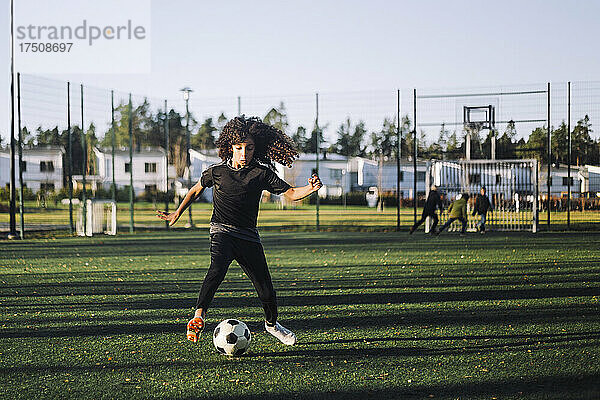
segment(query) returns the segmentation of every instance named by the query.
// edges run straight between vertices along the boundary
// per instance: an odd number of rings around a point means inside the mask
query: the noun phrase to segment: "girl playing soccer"
[[[290,167],[298,154],[291,139],[279,130],[263,122],[257,117],[246,118],[242,116],[230,120],[224,127],[216,143],[222,162],[211,166],[203,172],[200,181],[191,188],[175,212],[169,214],[157,210],[157,216],[173,225],[195,199],[199,197],[205,187],[213,187],[213,211],[210,223],[210,247],[211,263],[199,293],[194,317],[187,324],[187,338],[195,343],[205,324],[206,312],[232,261],[236,260],[253,284],[265,311],[265,330],[287,345],[296,344],[296,335],[276,321],[278,316],[276,296],[256,225],[260,200],[263,190],[276,194],[282,194],[292,200],[300,200],[321,188],[322,184],[318,176],[313,175],[306,186],[292,187],[273,172],[273,161]]]

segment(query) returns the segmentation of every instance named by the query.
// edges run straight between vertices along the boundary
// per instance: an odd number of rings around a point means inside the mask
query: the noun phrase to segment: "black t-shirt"
[[[279,177],[268,167],[254,163],[239,169],[235,169],[226,162],[222,162],[211,166],[203,172],[200,184],[204,187],[213,187],[213,213],[210,222],[246,228],[255,228],[257,223],[258,210],[262,191],[266,190],[274,194],[279,194],[288,190],[291,186]]]

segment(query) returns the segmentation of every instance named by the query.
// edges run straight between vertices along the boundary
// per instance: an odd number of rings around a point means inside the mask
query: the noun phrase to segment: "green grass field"
[[[394,230],[397,222],[397,212],[395,207],[385,207],[383,211],[361,206],[346,206],[320,205],[320,224],[324,229],[347,230]],[[299,205],[294,209],[282,210],[274,203],[263,203],[260,208],[259,227],[263,229],[292,230],[314,230],[316,222],[315,205]],[[25,225],[48,224],[66,227],[69,223],[69,213],[68,206],[60,204],[56,205],[52,204],[45,209],[37,206],[35,201],[25,202]],[[137,228],[152,228],[159,229],[164,227],[164,222],[156,218],[155,208],[164,210],[164,203],[155,205],[145,202],[136,202],[134,208],[134,222]],[[600,211],[587,210],[585,211],[572,211],[571,216],[571,228],[581,230],[589,229],[597,230],[600,225]],[[197,202],[193,206],[193,223],[196,228],[208,228],[213,204]],[[129,203],[119,203],[117,214],[119,229],[128,231],[130,219]],[[565,230],[567,226],[567,212],[551,212],[551,230]],[[406,231],[413,222],[414,208],[404,207],[400,213],[400,224]],[[493,224],[495,220],[506,218],[501,211],[488,214],[488,225]],[[539,212],[540,230],[546,230],[547,212]],[[0,212],[0,223],[8,224],[10,215],[6,212]],[[74,219],[77,219],[78,206],[74,206]],[[526,218],[523,214],[519,217],[512,215],[512,219]],[[187,222],[187,212],[182,218],[182,222]],[[172,212],[176,207],[172,203],[169,208]],[[17,213],[17,225],[19,225],[19,217]],[[422,211],[419,207],[418,217]]]
[[[201,231],[171,231],[109,237],[42,239],[0,242],[0,398],[75,398],[108,399],[166,398],[289,399],[394,399],[417,398],[470,399],[600,399],[600,233],[570,233],[459,235],[446,233],[437,238],[417,234],[373,232],[295,233],[264,232],[263,241],[280,302],[280,320],[298,334],[297,346],[284,347],[262,330],[262,309],[249,281],[234,262],[216,297],[199,344],[187,342],[184,331],[208,264],[208,235]],[[213,349],[211,333],[218,322],[231,316],[247,322],[254,336],[249,353],[239,358],[222,357]]]

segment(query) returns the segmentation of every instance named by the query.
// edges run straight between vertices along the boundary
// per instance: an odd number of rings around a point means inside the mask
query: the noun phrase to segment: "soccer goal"
[[[536,159],[529,160],[469,160],[447,161],[433,161],[429,163],[426,176],[426,188],[428,195],[431,185],[435,185],[445,201],[445,210],[440,219],[440,224],[447,220],[447,209],[451,202],[463,193],[468,193],[470,197],[467,208],[469,215],[468,230],[474,230],[478,218],[471,216],[475,199],[481,188],[485,187],[492,208],[487,215],[486,225],[490,230],[511,231],[529,231],[536,232],[538,223],[538,164]],[[453,229],[459,229],[459,223],[455,223]],[[426,223],[426,229],[428,232],[430,224]]]
[[[78,209],[77,228],[77,234],[80,236],[92,236],[95,234],[99,234],[116,235],[117,231],[117,221],[116,217],[117,209],[116,202],[111,200],[87,200],[85,210],[85,230],[84,227],[84,209],[83,205]]]

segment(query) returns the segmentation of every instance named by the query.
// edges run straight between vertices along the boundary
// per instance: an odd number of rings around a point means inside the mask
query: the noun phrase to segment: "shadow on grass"
[[[476,311],[445,311],[433,309],[427,313],[420,310],[401,312],[386,312],[384,317],[377,315],[331,315],[322,311],[318,314],[309,310],[301,311],[296,314],[281,312],[283,319],[287,316],[286,325],[300,334],[305,331],[320,332],[334,331],[333,335],[338,336],[343,334],[334,332],[346,329],[362,329],[397,330],[403,327],[411,331],[423,326],[463,326],[489,324],[502,326],[532,323],[553,324],[575,324],[584,319],[587,323],[600,322],[600,315],[595,305],[572,305],[567,307],[539,307],[499,309],[492,307],[483,308]],[[138,314],[125,311],[116,316],[104,316],[87,318],[74,311],[74,315],[45,320],[43,316],[30,318],[20,323],[19,328],[4,327],[0,332],[0,338],[63,337],[94,336],[164,334],[178,334],[184,332],[186,320],[178,322],[147,322],[147,318]],[[255,306],[249,315],[262,317],[260,305],[257,299],[252,299]],[[248,322],[253,331],[262,331],[262,325],[258,323]],[[218,321],[209,320],[206,331],[210,333]],[[250,299],[246,299],[245,304],[237,304],[239,308],[251,306]],[[62,325],[49,327],[43,325],[54,322]],[[189,309],[179,315],[190,315]]]
[[[2,243],[1,250],[6,254],[12,253],[19,258],[25,260],[42,258],[47,259],[73,257],[104,257],[153,256],[175,255],[190,254],[208,254],[209,247],[208,234],[198,234],[198,237],[186,238],[177,238],[159,237],[148,239],[131,237],[126,239],[120,238],[112,238],[104,240],[92,239],[85,241],[79,239],[65,240],[54,242],[29,242],[25,243],[15,242]]]
[[[600,287],[576,287],[570,288],[491,289],[487,290],[445,291],[394,292],[338,294],[279,295],[278,302],[280,306],[313,306],[330,305],[407,304],[480,301],[528,300],[555,298],[585,297],[600,296]],[[3,302],[3,306],[10,312],[12,307],[19,309],[33,307],[41,311],[74,311],[78,309],[90,311],[95,310],[125,310],[182,309],[188,308],[193,305],[193,299],[169,296],[164,297],[159,287],[144,294],[157,294],[153,297],[139,300],[121,299],[99,301],[95,300],[66,302],[42,302],[43,296],[28,296],[36,299],[30,303],[21,301],[15,302]],[[214,299],[213,307],[224,308],[239,308],[242,297],[231,297],[222,295]],[[113,295],[129,294],[127,292],[121,293],[117,290],[109,293]],[[378,290],[383,288],[371,287],[372,290]],[[223,286],[221,293],[228,290]],[[252,288],[247,289],[253,293]],[[70,295],[76,295],[72,291]]]
[[[313,279],[283,279],[275,277],[273,281],[278,292],[289,291],[299,291],[306,292],[332,290],[373,290],[443,288],[454,288],[458,286],[469,288],[496,286],[519,286],[530,283],[559,285],[577,283],[587,284],[600,283],[600,269],[586,268],[579,271],[562,272],[555,273],[551,271],[544,273],[537,272],[497,274],[476,274],[468,275],[446,274],[442,277],[438,274],[419,275],[417,279],[410,275],[384,276],[376,274],[365,277],[348,277],[322,278],[317,282]],[[146,270],[132,273],[112,273],[114,281],[94,281],[38,282],[30,284],[3,285],[0,289],[0,297],[11,298],[86,295],[125,295],[198,293],[207,268],[189,268],[178,272],[168,269],[150,271]],[[222,292],[243,292],[254,291],[247,277],[238,278],[233,276],[242,272],[235,264],[219,289]],[[176,273],[187,276],[194,275],[199,279],[147,279],[148,274],[155,276],[166,275],[171,276]],[[89,279],[94,276],[105,276],[106,272],[100,272],[70,274],[75,279]],[[63,273],[39,275],[47,279],[54,279]],[[376,265],[360,265],[364,269],[373,269]],[[138,276],[146,280],[134,280]]]
[[[575,375],[569,374],[561,374],[521,377],[509,377],[498,379],[483,379],[465,378],[460,383],[448,384],[428,384],[410,383],[400,386],[396,383],[386,385],[386,381],[377,377],[365,376],[362,385],[331,383],[335,388],[330,390],[319,388],[312,390],[304,385],[296,391],[271,392],[243,395],[232,394],[201,397],[207,399],[254,400],[296,399],[327,400],[335,399],[352,400],[376,399],[435,398],[447,399],[466,398],[533,398],[556,399],[598,399],[600,395],[600,375],[593,373]],[[115,371],[134,371],[138,372],[148,370],[155,372],[163,368],[186,370],[197,367],[197,362],[176,362],[93,365],[61,366],[31,366],[0,368],[0,374],[25,374],[71,372],[99,372],[108,370]],[[246,357],[244,363],[254,362],[251,357]],[[178,398],[186,399],[194,399],[199,397],[186,397],[179,395]],[[369,385],[369,380],[374,381],[375,385]],[[259,361],[262,365],[265,361]]]
[[[446,335],[423,337],[403,337],[399,336],[393,337],[374,337],[346,339],[335,339],[322,341],[302,342],[298,342],[298,347],[324,345],[348,344],[361,343],[368,345],[373,343],[384,342],[407,341],[413,342],[444,341],[461,341],[466,340],[470,341],[509,340],[525,340],[528,345],[539,343],[551,343],[581,340],[600,339],[600,332],[594,331],[589,332],[536,334],[480,335]]]
[[[101,240],[66,239],[55,242],[1,242],[0,251],[13,257],[18,257],[24,260],[42,258],[46,259],[72,257],[155,256],[173,254],[188,254],[208,251],[208,234],[204,232],[191,233],[187,235],[160,233],[154,238],[142,237],[120,237]],[[430,250],[432,246],[439,250],[456,250],[457,238],[450,234],[443,235],[438,238],[417,238],[409,240],[407,233],[354,233],[337,232],[333,233],[317,233],[300,235],[296,233],[269,234],[262,239],[267,250],[285,250],[309,248],[329,248],[333,249],[346,247],[374,249],[380,247],[393,246],[418,250]],[[587,233],[571,233],[567,235],[559,233],[530,234],[524,233],[492,233],[484,238],[474,235],[459,239],[460,246],[464,245],[466,250],[483,250],[530,249],[533,243],[537,251],[554,249],[558,246],[564,250],[581,248],[581,243],[585,242],[586,246],[596,249],[600,246],[600,234],[593,232]]]
[[[282,399],[335,400],[339,399],[348,400],[383,399],[413,399],[434,398],[438,399],[509,398],[526,398],[594,400],[600,398],[600,374],[572,375],[560,374],[535,378],[510,378],[472,382],[465,382],[458,384],[435,384],[431,385],[417,384],[402,386],[380,387],[385,385],[385,381],[381,382],[377,389],[369,389],[364,387],[335,389],[329,391],[317,390],[312,391],[305,388],[296,392],[282,392],[245,395],[211,396],[205,398],[213,400],[226,398],[232,400],[269,400]]]

